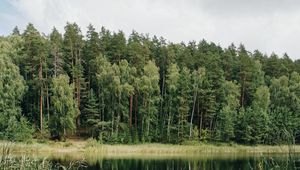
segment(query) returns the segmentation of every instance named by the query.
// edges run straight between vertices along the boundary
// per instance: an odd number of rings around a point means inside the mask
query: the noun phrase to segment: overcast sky
[[[270,54],[274,52],[281,56],[286,51],[292,59],[300,59],[300,18],[300,0],[0,0],[0,35],[9,35],[16,24],[22,31],[29,22],[33,23],[38,30],[48,34],[54,26],[63,32],[63,28],[67,21],[72,22],[76,22],[81,28],[84,34],[87,26],[91,22],[99,31],[102,25],[113,31],[123,30],[128,36],[133,29],[140,33],[148,33],[152,35],[162,36],[169,41],[176,42],[196,40],[197,41],[204,39],[220,44],[223,47],[227,47],[232,42],[236,44],[242,43],[251,51],[258,49],[264,53]]]

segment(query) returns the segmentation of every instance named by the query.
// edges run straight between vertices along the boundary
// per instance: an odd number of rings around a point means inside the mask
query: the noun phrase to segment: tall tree
[[[83,39],[80,28],[79,27],[76,23],[68,23],[65,27],[65,31],[63,43],[64,44],[65,60],[67,71],[71,78],[71,82],[74,84],[75,90],[74,92],[76,99],[78,109],[78,111],[81,105],[81,94],[82,88],[85,86],[82,86],[84,82],[83,75],[82,57]],[[77,126],[81,125],[80,124],[80,113],[77,118]]]
[[[26,66],[24,71],[25,75],[24,76],[26,79],[29,85],[30,91],[32,90],[36,93],[32,93],[28,94],[28,99],[30,100],[34,99],[38,96],[38,102],[37,102],[33,100],[31,104],[31,106],[27,106],[28,111],[35,114],[35,110],[32,110],[32,108],[38,108],[40,114],[39,117],[40,127],[40,131],[44,130],[43,129],[43,111],[44,105],[43,107],[44,99],[44,84],[45,86],[44,72],[43,68],[44,68],[46,63],[45,62],[46,53],[45,48],[45,40],[35,28],[32,23],[28,24],[24,33],[23,32],[24,42],[24,51]],[[38,103],[39,107],[36,107],[36,103]]]
[[[21,76],[19,72],[19,68],[14,64],[12,62],[7,55],[3,54],[0,51],[0,75],[1,73],[0,80],[0,96],[1,94],[0,100],[1,116],[3,116],[9,118],[9,116],[19,116],[21,113],[20,102],[26,90],[25,82],[23,77]],[[7,123],[7,121],[2,122],[1,120],[1,123]]]
[[[197,70],[193,71],[192,75],[193,93],[193,103],[191,115],[190,119],[190,123],[189,138],[191,139],[193,134],[192,133],[194,117],[194,115],[196,108],[197,99],[200,94],[201,89],[206,78],[205,76],[206,73],[205,68],[200,68]],[[201,120],[200,119],[202,125],[202,119]],[[202,118],[202,116],[200,117]]]
[[[18,27],[16,26],[15,26],[12,32],[12,35],[17,35],[17,36],[21,35]]]
[[[236,83],[229,81],[225,81],[222,88],[224,89],[225,93],[225,101],[226,101],[223,105],[218,116],[217,123],[216,135],[217,139],[227,142],[234,139],[234,126],[236,121],[238,106],[239,108],[239,98],[240,94],[239,87]]]
[[[188,139],[189,121],[188,122],[189,113],[191,109],[190,108],[192,101],[191,90],[192,92],[191,79],[191,75],[190,70],[185,67],[181,70],[178,85],[178,106],[177,113],[178,111],[177,118],[177,129],[178,135],[177,137],[179,142],[182,142]]]
[[[171,132],[174,128],[175,131],[174,122],[173,118],[174,119],[177,112],[178,98],[178,93],[177,88],[178,90],[179,73],[179,69],[176,64],[171,64],[167,71],[166,85],[167,91],[167,106],[166,110],[167,116],[167,141],[169,141],[170,143],[171,137]]]
[[[99,112],[98,106],[98,102],[95,94],[93,90],[92,89],[89,91],[88,100],[85,104],[85,106],[82,112],[83,112],[85,116],[84,116],[86,120],[85,120],[87,123],[87,127],[91,127],[91,131],[92,137],[98,137],[100,131],[101,125],[101,115]]]
[[[154,132],[149,130],[151,129],[155,129],[157,128],[156,121],[158,108],[159,96],[160,91],[159,88],[159,70],[158,68],[153,61],[149,60],[143,69],[143,76],[140,78],[138,87],[141,95],[142,95],[142,105],[140,110],[142,118],[142,125],[141,123],[142,131],[142,140],[144,141],[151,142],[154,138],[153,134],[149,134]]]
[[[88,27],[87,36],[86,34],[87,39],[85,42],[84,48],[83,51],[84,56],[83,61],[83,65],[85,69],[85,77],[87,78],[88,86],[90,87],[94,87],[96,84],[95,79],[95,75],[92,73],[95,73],[95,67],[93,67],[93,62],[97,56],[99,56],[101,52],[100,43],[100,38],[98,33],[96,32],[94,27],[90,24]]]
[[[74,131],[76,127],[75,119],[78,114],[78,107],[75,105],[77,104],[75,100],[74,99],[74,87],[71,85],[69,85],[69,77],[66,75],[60,75],[57,77],[53,78],[52,83],[51,91],[52,93],[51,97],[52,105],[53,115],[50,120],[50,130],[52,134],[53,135],[57,135],[60,137],[65,138],[67,133],[67,131]]]
[[[97,90],[97,95],[99,102],[99,106],[100,118],[101,122],[104,122],[100,125],[101,127],[101,131],[107,130],[109,133],[113,133],[114,120],[112,119],[114,114],[114,110],[113,110],[115,107],[113,101],[111,100],[115,99],[111,97],[113,91],[113,87],[111,82],[113,81],[112,79],[114,75],[114,71],[110,62],[102,55],[98,55],[93,62],[96,69]],[[109,138],[107,132],[105,135],[107,136],[103,137],[104,133],[101,133],[103,138]]]
[[[55,27],[54,27],[50,35],[50,55],[52,56],[52,60],[53,72],[54,77],[56,77],[64,72],[63,67],[62,49],[62,43],[63,41],[62,36]]]
[[[141,75],[143,71],[143,69],[150,57],[150,52],[149,47],[144,45],[143,42],[143,37],[137,33],[138,32],[133,31],[128,40],[127,51],[127,59],[130,64],[134,66],[137,70],[138,75]]]
[[[238,140],[239,140],[244,143],[252,144],[261,143],[265,143],[267,138],[267,134],[269,133],[269,122],[268,109],[270,101],[270,95],[268,87],[264,86],[259,86],[254,94],[254,98],[251,106],[247,108],[239,118],[239,122],[236,127],[239,127],[239,131],[237,133]]]

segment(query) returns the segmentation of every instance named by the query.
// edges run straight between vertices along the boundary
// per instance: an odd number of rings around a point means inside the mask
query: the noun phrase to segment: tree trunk
[[[80,125],[80,94],[81,96],[80,91],[80,80],[77,76],[76,80],[77,82],[76,81],[77,87],[76,86],[77,92],[77,105],[79,113],[78,117],[77,118],[77,127],[81,126]]]
[[[162,86],[161,95],[162,97],[160,105],[160,112],[161,114],[159,115],[161,120],[158,119],[158,122],[161,122],[162,126],[163,127],[164,123],[165,124],[164,120],[165,122],[165,118],[163,106],[164,102],[165,88],[165,78],[164,73],[163,71],[162,82]],[[162,128],[161,129],[160,133],[163,134],[163,129],[165,128]],[[162,136],[161,139],[163,138]]]
[[[146,142],[150,142],[150,137],[149,138],[150,134],[150,118],[151,112],[150,114],[150,109],[151,105],[150,107],[150,101],[148,101],[148,113],[147,126],[147,134],[146,132],[147,136],[147,140],[149,140],[149,141]]]
[[[172,115],[171,110],[171,108],[172,102],[170,98],[169,101],[170,99],[169,104],[169,110],[168,108],[169,112],[168,116],[167,129],[167,139],[169,143],[170,141],[170,133],[171,119],[171,115],[172,117],[171,113]]]
[[[42,94],[43,96],[42,92],[42,88],[40,91],[40,130],[42,133],[43,129],[43,99]]]
[[[130,95],[130,99],[129,114],[129,129],[131,137],[132,139],[132,109],[133,101],[133,97],[134,96]]]
[[[241,102],[241,107],[244,107],[244,97],[245,93],[244,95],[245,91],[245,83],[246,77],[244,74],[242,88],[241,101],[240,104]]]
[[[141,121],[140,120],[141,124],[141,136],[144,141],[144,121],[145,117],[144,119],[145,116],[143,115],[145,112],[141,114],[140,113],[140,117]],[[145,109],[146,107],[145,101],[144,97],[145,97],[143,94],[143,98],[142,105]]]
[[[40,57],[40,66],[39,75],[39,79],[41,84],[40,93],[40,130],[42,133],[43,129],[43,89],[42,78],[43,74],[42,76],[43,69],[42,71],[43,67],[42,69],[42,60]]]
[[[54,77],[57,77],[57,62],[58,62],[57,58],[57,54],[55,51],[54,60]]]
[[[114,118],[115,114],[115,111],[112,107],[111,111],[112,109],[112,120],[111,127],[112,125],[111,129],[112,137],[114,134],[114,120],[115,122]],[[112,106],[114,106],[114,101],[112,96],[111,100],[112,100],[111,104],[112,102]]]
[[[137,124],[138,116],[137,118],[138,108],[138,95],[137,94],[133,97],[135,97],[135,103],[134,101],[135,107],[135,135],[137,135],[138,129]]]
[[[116,129],[116,136],[118,136],[119,126],[121,114],[120,115],[121,109],[120,105],[121,107],[121,94],[119,94],[118,97],[118,109],[117,114]]]
[[[46,88],[48,89],[46,89],[46,93],[47,97],[46,95],[47,104],[47,108],[48,122],[50,119],[50,108],[49,97],[49,93],[48,84]]]
[[[189,137],[191,140],[192,135],[193,121],[194,114],[196,101],[197,97],[197,90],[194,95],[193,103],[192,116],[191,114],[190,125],[190,132]]]
[[[102,97],[102,121],[104,121],[104,117],[105,115],[104,114],[105,109],[104,105],[105,107],[104,102],[104,94]],[[104,127],[102,124],[102,131],[104,131]]]
[[[200,111],[201,115],[200,113],[199,127],[199,139],[200,141],[202,137],[202,133],[203,119],[203,110],[201,107],[201,111],[199,107],[199,101],[198,103],[198,113]]]
[[[49,106],[50,108],[49,103],[49,93],[48,78],[48,71],[47,73],[48,70],[47,68],[46,73],[46,100],[47,110],[48,122],[50,118],[50,109]],[[46,64],[46,61],[45,62]]]

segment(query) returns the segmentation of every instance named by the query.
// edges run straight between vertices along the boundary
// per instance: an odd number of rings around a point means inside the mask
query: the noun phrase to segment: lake
[[[196,170],[200,169],[207,170],[238,170],[267,169],[295,169],[300,168],[300,154],[295,155],[279,154],[257,155],[246,155],[224,154],[215,154],[211,155],[202,155],[170,156],[147,156],[147,155],[120,157],[119,156],[106,158],[106,157],[102,155],[98,155],[92,156],[93,155],[84,156],[79,159],[74,159],[74,155],[59,155],[53,156],[50,160],[55,164],[60,164],[68,166],[70,164],[75,164],[81,161],[80,165],[81,165],[79,169],[89,169],[94,170],[98,169],[117,170],[140,170],[144,169],[149,170],[163,169],[170,170]]]

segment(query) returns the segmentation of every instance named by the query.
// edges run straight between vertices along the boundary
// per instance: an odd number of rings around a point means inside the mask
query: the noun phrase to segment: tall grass
[[[41,159],[31,157],[24,155],[19,156],[15,156],[11,153],[12,145],[13,144],[7,143],[9,144],[2,145],[1,149],[0,158],[0,170],[12,170],[16,169],[21,170],[46,170],[57,169],[70,170],[74,169],[85,168],[86,167],[82,161],[74,161],[70,162],[68,166],[64,166],[60,164],[55,164],[45,158]]]
[[[275,159],[277,158],[271,157],[264,157],[257,165],[259,166],[254,168],[252,167],[249,168],[253,169],[276,169],[274,170],[281,169],[300,169],[300,167],[297,167],[297,166],[296,162],[298,161],[297,158],[297,154],[299,154],[299,151],[297,151],[295,143],[295,139],[293,135],[288,131],[285,129],[283,129],[284,134],[286,138],[286,142],[285,140],[286,145],[283,147],[281,147],[283,151],[285,149],[286,157],[285,161],[279,161]],[[280,146],[279,143],[278,146]]]
[[[263,145],[251,146],[232,144],[209,144],[199,143],[195,145],[188,144],[184,145],[161,144],[157,143],[128,145],[122,144],[108,145],[110,144],[102,144],[94,140],[90,140],[86,141],[78,141],[58,142],[36,143],[36,142],[27,144],[25,143],[12,143],[10,147],[11,153],[20,155],[25,154],[35,154],[39,155],[52,154],[80,154],[89,153],[96,154],[94,153],[103,154],[137,154],[137,153],[150,155],[167,154],[171,155],[174,154],[190,155],[191,154],[236,154],[274,154],[278,153],[289,154],[292,156],[300,153],[300,145],[293,145],[289,144],[283,145],[277,145],[273,146],[269,145]],[[4,147],[8,143],[4,141],[0,141],[0,148]]]
[[[51,162],[45,159],[42,160],[34,159],[28,157],[23,155],[24,156],[16,157],[12,156],[10,146],[10,144],[6,144],[1,148],[0,163],[0,169],[7,170],[13,169],[28,170],[48,170],[52,169],[53,166],[52,166]]]

